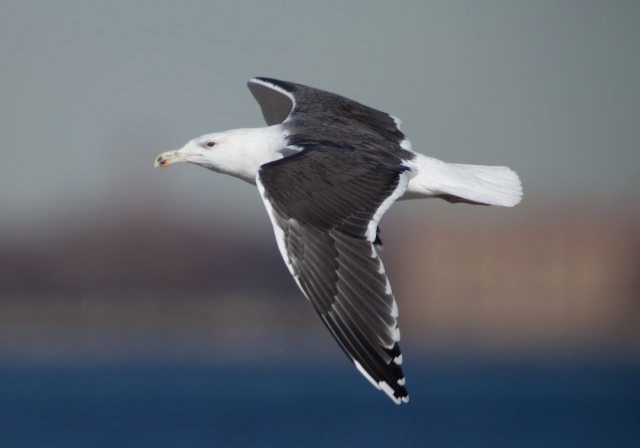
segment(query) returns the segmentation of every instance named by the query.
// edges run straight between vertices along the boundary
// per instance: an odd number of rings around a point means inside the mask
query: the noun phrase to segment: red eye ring
[[[211,141],[209,141],[205,143],[205,146],[211,148],[215,146],[215,142]]]

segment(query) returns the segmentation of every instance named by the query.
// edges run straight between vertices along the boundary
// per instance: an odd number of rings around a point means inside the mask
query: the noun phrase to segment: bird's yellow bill
[[[168,151],[161,154],[155,159],[154,163],[154,167],[167,167],[174,163],[181,162],[185,162],[188,156],[189,155],[183,154],[178,154],[176,149],[172,151]]]

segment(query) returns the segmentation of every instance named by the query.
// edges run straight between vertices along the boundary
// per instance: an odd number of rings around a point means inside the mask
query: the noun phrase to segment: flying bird
[[[166,167],[178,162],[187,162],[236,177],[257,186],[274,228],[277,244],[285,263],[300,289],[313,306],[332,335],[359,371],[378,389],[383,391],[397,404],[410,400],[401,366],[400,333],[397,322],[398,308],[382,262],[378,255],[378,224],[383,215],[397,199],[440,198],[453,203],[458,202],[512,207],[521,201],[522,189],[518,175],[507,167],[450,164],[413,151],[411,144],[400,129],[400,121],[395,117],[336,94],[295,83],[259,77],[250,80],[247,85],[261,108],[267,127],[238,129],[204,135],[188,142],[180,149],[159,154],[153,166]]]

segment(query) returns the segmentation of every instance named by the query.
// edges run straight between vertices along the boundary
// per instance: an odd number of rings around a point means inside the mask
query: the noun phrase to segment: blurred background
[[[631,1],[447,2],[304,2],[258,0],[226,2],[7,2],[0,15],[0,135],[0,445],[5,446],[257,446],[346,446],[395,444],[399,446],[640,446],[640,3]],[[396,204],[382,221],[383,256],[399,305],[410,404],[397,407],[365,381],[342,354],[288,274],[277,249],[271,226],[255,186],[190,165],[152,170],[154,156],[202,134],[234,128],[263,126],[261,112],[244,84],[252,76],[267,76],[324,88],[398,116],[416,151],[450,162],[510,166],[522,176],[524,202],[512,209],[413,200]]]

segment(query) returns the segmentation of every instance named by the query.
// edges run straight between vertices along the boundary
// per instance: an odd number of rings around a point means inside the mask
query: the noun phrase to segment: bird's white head
[[[214,171],[234,176],[251,183],[255,183],[255,178],[258,168],[263,164],[281,157],[277,147],[279,143],[270,137],[272,133],[270,128],[258,128],[256,129],[239,129],[203,135],[190,141],[178,150],[165,152],[156,157],[153,167],[166,167],[179,162],[186,162],[202,166]]]

